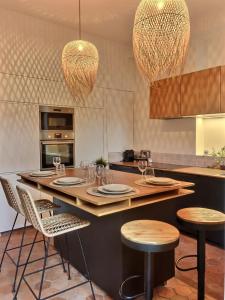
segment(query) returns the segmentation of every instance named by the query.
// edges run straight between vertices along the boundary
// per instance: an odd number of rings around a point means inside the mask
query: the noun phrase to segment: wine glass
[[[96,165],[96,176],[98,180],[98,185],[102,184],[101,183],[101,181],[103,177],[105,169],[104,165],[98,164],[100,165]]]
[[[154,168],[150,167],[147,167],[145,171],[144,178],[145,176],[145,180],[147,183],[150,179],[151,180],[152,177],[155,177],[155,173]]]
[[[58,168],[61,162],[61,159],[58,155],[57,157],[53,157],[53,165],[54,165],[56,169],[56,174],[58,170]]]
[[[139,170],[142,174],[142,178],[143,180],[143,175],[147,167],[147,161],[145,160],[140,160],[138,163],[138,168]]]

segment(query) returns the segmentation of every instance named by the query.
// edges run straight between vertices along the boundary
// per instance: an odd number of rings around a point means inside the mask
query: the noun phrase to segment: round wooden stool
[[[151,220],[137,220],[126,223],[122,226],[121,231],[121,238],[123,243],[127,246],[131,248],[136,250],[145,252],[145,290],[143,294],[136,295],[132,296],[128,296],[124,295],[123,289],[125,284],[130,280],[141,276],[132,276],[128,278],[121,284],[119,294],[122,299],[133,299],[140,296],[145,294],[145,299],[150,300],[153,296],[153,281],[152,254],[155,253],[164,252],[172,250],[178,245],[179,241],[179,231],[173,226],[169,224],[163,222]]]
[[[221,212],[214,210],[205,208],[197,207],[186,208],[182,209],[177,212],[177,216],[180,223],[185,227],[187,227],[197,232],[197,255],[188,255],[184,256],[177,260],[176,265],[177,269],[181,271],[187,271],[197,269],[198,273],[198,300],[203,300],[205,293],[205,235],[206,231],[215,230],[223,230],[225,222],[225,214]],[[184,259],[190,257],[197,257],[197,267],[187,268],[183,268],[179,267],[179,263]]]

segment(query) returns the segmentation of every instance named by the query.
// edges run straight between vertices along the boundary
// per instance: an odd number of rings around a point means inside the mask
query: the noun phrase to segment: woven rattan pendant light
[[[62,64],[65,80],[70,92],[75,100],[80,99],[84,100],[92,91],[96,80],[99,60],[98,50],[91,42],[85,41],[81,39],[81,4],[79,0],[79,40],[71,41],[65,45],[62,54]]]
[[[136,12],[133,31],[133,46],[134,56],[138,67],[144,76],[150,83],[158,79],[172,76],[177,74],[184,62],[185,57],[190,35],[190,22],[188,9],[184,0],[142,0],[139,5]]]

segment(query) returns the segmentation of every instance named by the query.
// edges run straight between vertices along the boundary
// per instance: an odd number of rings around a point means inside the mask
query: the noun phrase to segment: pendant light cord
[[[79,0],[79,38],[81,41],[81,0]]]

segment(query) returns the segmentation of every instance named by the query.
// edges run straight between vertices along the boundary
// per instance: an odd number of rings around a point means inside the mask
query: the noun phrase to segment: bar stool
[[[198,273],[198,300],[203,300],[205,295],[205,242],[206,236],[205,238],[206,231],[217,230],[223,230],[225,222],[225,214],[219,211],[214,210],[205,208],[197,207],[192,207],[188,208],[180,209],[177,213],[178,220],[183,226],[191,229],[197,233],[197,255],[187,255],[182,257],[177,260],[176,264],[176,268],[181,271],[187,271],[197,269]],[[189,258],[190,257],[197,257],[197,267],[185,268],[180,267],[179,264],[183,259]]]
[[[163,222],[152,220],[136,220],[124,224],[121,228],[121,237],[122,241],[126,246],[136,250],[141,251],[145,253],[145,276],[144,280],[145,284],[144,293],[132,296],[128,296],[124,294],[124,286],[128,281],[142,276],[137,275],[128,277],[125,281],[121,284],[119,292],[121,299],[134,299],[141,296],[145,294],[145,299],[150,300],[153,296],[153,257],[154,253],[166,252],[174,249],[179,243],[179,231],[173,226],[169,224]]]
[[[22,281],[24,281],[37,300],[48,299],[75,288],[88,283],[90,284],[90,286],[93,298],[95,300],[95,296],[91,280],[81,239],[79,234],[79,230],[86,227],[90,225],[89,221],[81,219],[74,215],[66,213],[59,214],[42,219],[41,219],[33,199],[31,195],[28,191],[21,187],[17,185],[17,190],[22,204],[25,215],[27,219],[33,226],[36,230],[36,234],[29,252],[16,292],[14,296],[13,300],[16,300]],[[69,233],[70,232],[76,232],[81,251],[82,256],[84,263],[86,274],[86,280],[83,282],[43,298],[41,298],[45,272],[47,269],[55,267],[60,265],[59,263],[50,267],[47,267],[47,262],[49,247],[49,242],[51,238]],[[26,269],[30,259],[37,236],[38,232],[42,233],[44,240],[47,238],[47,240],[44,244],[44,260],[43,269],[39,270],[26,274]],[[33,274],[42,271],[41,280],[38,294],[37,296],[28,282],[27,283],[26,277]],[[70,279],[70,263],[68,257],[68,279]],[[69,247],[68,250],[68,255],[69,253]]]
[[[8,248],[12,235],[14,229],[19,215],[25,216],[18,196],[9,181],[9,180],[3,177],[0,177],[0,181],[2,185],[7,201],[9,206],[15,210],[16,214],[9,236],[7,240],[1,260],[0,265],[0,271],[1,273],[1,269],[6,253],[8,256],[16,267],[16,268],[13,285],[12,286],[12,292],[15,292],[16,280],[17,280],[18,268],[21,266],[20,261],[21,256],[23,247],[26,246],[30,245],[29,243],[25,245],[23,245],[24,239],[25,238],[26,220],[24,222],[23,230],[20,245],[12,248]],[[51,202],[50,200],[46,199],[40,199],[35,201],[35,204],[39,213],[40,213],[41,217],[43,213],[48,212],[51,216],[51,211],[57,208],[59,208],[59,206]],[[9,253],[11,251],[16,249],[19,249],[19,252],[18,257],[16,262],[14,261]],[[36,241],[39,242],[41,241]]]

